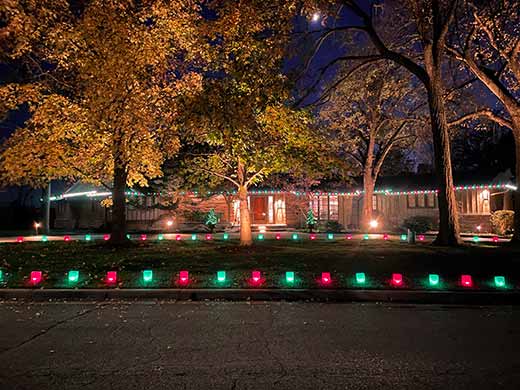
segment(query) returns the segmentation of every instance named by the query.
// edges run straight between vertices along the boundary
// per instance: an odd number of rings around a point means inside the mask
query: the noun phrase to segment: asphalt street
[[[0,303],[0,389],[23,389],[223,389],[520,389],[520,307],[510,306],[491,307],[422,305],[291,303],[269,302],[184,302],[24,303],[11,301]]]

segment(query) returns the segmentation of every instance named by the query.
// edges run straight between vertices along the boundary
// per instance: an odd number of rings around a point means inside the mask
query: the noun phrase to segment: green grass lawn
[[[284,281],[285,271],[294,271],[296,278],[294,288],[315,288],[322,272],[330,272],[333,280],[331,286],[343,288],[357,287],[354,282],[354,273],[363,272],[367,275],[367,288],[387,288],[392,273],[401,273],[404,277],[405,287],[412,288],[424,288],[429,273],[440,274],[442,288],[457,289],[461,274],[472,274],[476,289],[490,289],[495,275],[504,275],[510,288],[519,288],[520,250],[503,247],[472,245],[456,249],[434,247],[428,244],[411,245],[398,242],[372,241],[269,241],[257,242],[250,248],[239,247],[237,241],[202,241],[182,241],[138,242],[127,248],[112,248],[103,243],[69,242],[27,242],[20,244],[0,244],[0,266],[3,271],[3,287],[30,287],[29,275],[32,270],[42,270],[44,277],[41,287],[45,288],[72,287],[100,288],[106,286],[104,279],[107,271],[118,271],[118,286],[122,288],[145,287],[142,279],[142,269],[153,269],[154,280],[145,286],[154,288],[175,287],[179,270],[188,270],[190,274],[189,288],[214,287],[251,287],[248,281],[252,270],[260,270],[265,280],[261,287],[288,287]],[[72,269],[80,270],[80,281],[76,284],[70,285],[67,280],[67,272]],[[225,270],[227,275],[226,282],[219,284],[215,281],[218,270]]]

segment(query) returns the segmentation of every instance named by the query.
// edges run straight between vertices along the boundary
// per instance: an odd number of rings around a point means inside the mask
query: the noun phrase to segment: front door
[[[253,219],[252,223],[256,224],[267,223],[268,219],[268,200],[267,196],[255,196],[251,198],[252,202],[252,209]]]

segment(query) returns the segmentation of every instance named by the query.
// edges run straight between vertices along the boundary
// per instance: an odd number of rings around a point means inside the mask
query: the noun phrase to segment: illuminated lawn
[[[503,288],[519,288],[520,251],[504,247],[497,248],[481,244],[457,249],[439,248],[420,243],[416,245],[378,240],[364,241],[281,241],[269,240],[258,242],[251,248],[241,248],[236,241],[186,241],[136,242],[129,248],[115,249],[98,242],[55,242],[12,244],[0,244],[0,264],[3,287],[29,287],[31,271],[42,271],[42,281],[35,287],[118,287],[125,288],[148,287],[152,288],[169,287],[283,287],[316,288],[324,287],[321,281],[322,273],[330,273],[331,280],[327,287],[406,288],[462,288],[461,275],[471,275],[473,288],[482,289],[494,288],[499,285]],[[187,283],[180,283],[179,271],[188,271]],[[107,284],[107,271],[116,271],[115,280]],[[256,284],[252,280],[252,271],[260,271],[260,281]],[[399,273],[403,279],[399,283]]]

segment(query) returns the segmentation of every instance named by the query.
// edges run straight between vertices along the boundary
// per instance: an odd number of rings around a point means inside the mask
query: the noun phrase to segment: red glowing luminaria
[[[403,278],[402,274],[398,273],[394,273],[393,275],[392,273],[392,284],[396,285],[397,286],[401,286],[403,283]]]
[[[106,276],[106,280],[107,284],[115,284],[117,281],[117,272],[115,271],[108,271]]]
[[[462,286],[467,287],[471,287],[473,284],[471,275],[461,275],[461,282]]]
[[[189,281],[189,273],[187,270],[183,270],[179,272],[179,282],[182,284],[187,284]]]
[[[321,280],[322,284],[328,284],[332,281],[331,280],[330,272],[322,272],[321,276]]]
[[[42,271],[32,271],[30,275],[31,283],[34,285],[36,285],[40,283],[42,279]]]

